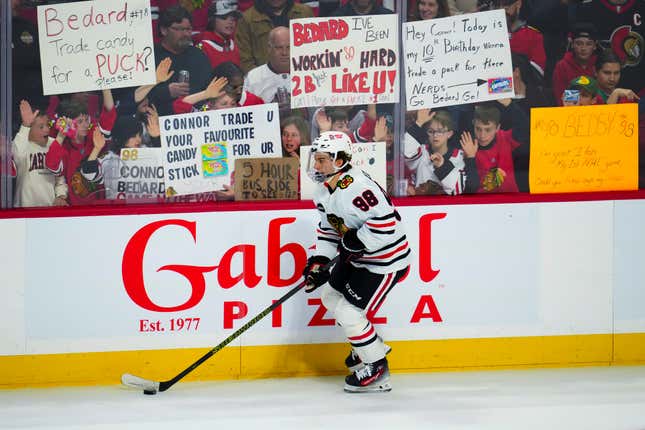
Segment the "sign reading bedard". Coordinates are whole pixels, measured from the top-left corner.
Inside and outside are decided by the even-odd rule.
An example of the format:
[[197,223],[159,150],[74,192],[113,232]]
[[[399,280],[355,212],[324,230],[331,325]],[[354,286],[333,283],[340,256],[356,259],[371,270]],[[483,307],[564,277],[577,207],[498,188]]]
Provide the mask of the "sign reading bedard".
[[131,87],[155,83],[155,62],[153,46],[150,0],[111,0],[109,1],[88,1],[38,6],[38,26],[43,87],[45,95],[77,92],[111,88]]
[[230,185],[236,158],[281,157],[281,145],[277,104],[273,103],[244,107],[166,116],[160,118],[161,144],[164,151],[163,160],[165,174],[166,196],[190,194],[221,190],[224,185]]

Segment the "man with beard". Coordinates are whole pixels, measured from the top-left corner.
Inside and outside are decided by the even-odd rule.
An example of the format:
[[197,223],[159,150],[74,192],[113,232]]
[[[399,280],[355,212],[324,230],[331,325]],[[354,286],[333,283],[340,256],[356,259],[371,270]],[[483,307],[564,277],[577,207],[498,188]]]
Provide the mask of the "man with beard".
[[[155,45],[155,58],[157,65],[165,58],[170,58],[172,62],[171,69],[173,73],[170,79],[155,86],[149,93],[150,102],[156,106],[160,116],[173,114],[172,104],[175,99],[196,93],[206,88],[210,81],[211,67],[209,60],[200,50],[192,46],[192,26],[190,13],[180,6],[174,6],[163,11],[159,19],[159,32],[162,38],[160,43]],[[188,78],[180,83],[180,71],[188,71]]]
[[244,12],[242,18],[238,23],[236,34],[236,41],[239,47],[241,62],[240,66],[245,73],[256,67],[261,66],[267,63],[269,55],[268,45],[270,32],[277,27],[289,27],[290,19],[313,17],[313,12],[310,7],[290,0],[256,0],[254,6]]

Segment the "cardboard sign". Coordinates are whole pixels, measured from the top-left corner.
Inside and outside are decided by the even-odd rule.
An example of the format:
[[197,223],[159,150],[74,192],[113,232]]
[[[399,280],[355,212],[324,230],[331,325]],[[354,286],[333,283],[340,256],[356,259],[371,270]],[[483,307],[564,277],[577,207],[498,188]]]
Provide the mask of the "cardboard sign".
[[407,110],[414,110],[478,102],[513,97],[512,62],[505,15],[503,10],[490,11],[429,20],[411,22],[403,24],[404,69],[406,85],[406,96]]
[[[387,185],[386,182],[387,175],[386,168],[386,142],[367,142],[365,143],[354,143],[351,145],[352,153],[352,158],[351,162],[352,166],[359,168],[367,173],[373,179],[385,190]],[[312,200],[315,187],[321,185],[314,182],[307,174],[307,164],[310,154],[311,146],[300,146],[300,190],[301,200]]]
[[291,108],[349,105],[373,103],[397,103],[399,99],[398,15],[394,14],[350,17],[303,18],[290,21],[291,52]]
[[265,158],[239,159],[235,161],[235,200],[241,201],[262,200],[297,200],[299,195],[298,189],[299,175],[299,160],[294,157],[284,157],[282,158]]
[[112,88],[131,87],[155,83],[156,79],[150,7],[150,0],[122,0],[100,1],[88,1],[38,6],[38,24],[44,95],[79,92]]
[[531,110],[531,148],[529,177],[531,193],[546,193],[633,190],[638,189],[638,105],[632,103],[608,105],[540,108]]
[[236,158],[281,157],[281,141],[277,103],[167,116],[160,117],[161,145],[164,151],[163,163],[165,172],[167,197],[221,190],[224,185],[230,185]]

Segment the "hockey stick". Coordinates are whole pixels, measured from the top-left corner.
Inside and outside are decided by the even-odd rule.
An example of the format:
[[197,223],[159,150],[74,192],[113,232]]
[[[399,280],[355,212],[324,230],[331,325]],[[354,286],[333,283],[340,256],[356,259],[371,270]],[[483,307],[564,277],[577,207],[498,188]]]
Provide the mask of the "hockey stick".
[[[300,290],[306,285],[306,280],[303,281],[242,326],[218,345],[213,348],[187,368],[174,377],[168,380],[159,382],[142,378],[131,374],[126,373],[122,375],[121,380],[122,384],[126,386],[139,389],[143,389],[144,394],[154,394],[167,390],[231,342],[274,310]],[[325,266],[324,270],[328,270],[339,260],[338,255]]]

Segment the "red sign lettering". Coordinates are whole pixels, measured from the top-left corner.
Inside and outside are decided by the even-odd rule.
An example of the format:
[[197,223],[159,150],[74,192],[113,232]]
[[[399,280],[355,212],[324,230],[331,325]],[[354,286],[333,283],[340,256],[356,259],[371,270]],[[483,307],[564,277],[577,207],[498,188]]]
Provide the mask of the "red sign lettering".
[[426,214],[419,219],[419,271],[421,280],[427,283],[431,282],[439,273],[441,271],[432,269],[432,255],[431,251],[432,233],[431,229],[432,225],[432,221],[442,219],[446,217],[448,213],[434,213],[432,214]]
[[243,302],[239,301],[233,301],[229,302],[224,302],[224,329],[233,329],[233,320],[238,320],[245,317],[248,313],[248,309],[247,305]]
[[[421,319],[430,318],[435,322],[443,322],[442,318],[434,301],[432,295],[423,295],[420,299],[414,312],[410,322],[413,323],[419,323]],[[426,307],[429,311],[425,312]]]
[[[180,274],[187,279],[191,287],[191,296],[185,303],[175,306],[159,306],[152,301],[146,291],[143,266],[145,251],[150,239],[155,232],[166,226],[181,226],[190,232],[195,243],[197,243],[196,222],[175,219],[150,223],[135,233],[126,246],[122,262],[122,278],[126,292],[133,302],[144,309],[157,312],[175,312],[189,309],[197,305],[204,297],[206,286],[205,273],[217,270],[217,282],[221,288],[229,289],[241,282],[248,288],[253,288],[261,282],[262,277],[256,273],[256,246],[249,244],[236,245],[225,252],[218,265],[208,266],[178,265],[171,264],[160,267],[157,271],[172,271]],[[297,282],[306,263],[307,256],[304,247],[296,243],[281,244],[280,233],[281,226],[295,222],[295,217],[272,219],[269,224],[268,239],[267,285],[275,287],[283,287],[292,285]],[[294,262],[294,273],[284,280],[280,274],[281,258],[284,253],[290,254]],[[243,264],[242,273],[233,275],[231,272],[233,256],[238,253],[242,254]]]

